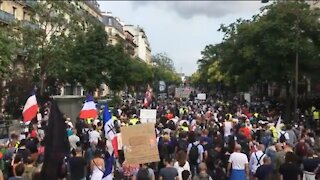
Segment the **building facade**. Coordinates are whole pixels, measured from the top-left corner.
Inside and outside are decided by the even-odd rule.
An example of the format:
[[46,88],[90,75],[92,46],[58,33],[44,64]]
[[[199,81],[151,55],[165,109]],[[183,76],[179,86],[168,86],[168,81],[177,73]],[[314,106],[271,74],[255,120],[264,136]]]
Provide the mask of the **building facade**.
[[141,27],[137,26],[129,25],[125,25],[124,27],[124,31],[126,31],[133,35],[134,37],[134,41],[133,41],[137,46],[135,52],[137,57],[138,57],[145,62],[149,64],[151,63],[151,49],[147,36],[145,32]]
[[132,57],[135,57],[136,55],[136,50],[138,46],[135,41],[135,37],[134,36],[130,31],[126,30],[124,32],[126,43],[125,44],[125,49],[128,54]]
[[320,8],[320,0],[311,0],[306,2],[309,3],[311,8]]
[[114,45],[125,40],[125,34],[124,36],[123,26],[119,18],[114,17],[111,13],[110,13],[103,14],[102,19],[102,20],[105,26],[105,29],[108,35],[108,40],[110,44]]

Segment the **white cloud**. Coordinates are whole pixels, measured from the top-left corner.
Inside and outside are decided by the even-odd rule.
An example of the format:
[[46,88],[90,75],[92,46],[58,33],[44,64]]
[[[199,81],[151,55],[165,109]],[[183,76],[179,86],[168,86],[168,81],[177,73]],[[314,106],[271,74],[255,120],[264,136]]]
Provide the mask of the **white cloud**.
[[259,12],[259,7],[262,6],[260,2],[249,1],[251,2],[237,1],[232,2],[214,1],[210,2],[204,1],[194,2],[196,1],[145,1],[141,2],[137,1],[99,1],[102,11],[111,11],[114,15],[119,17],[127,23],[142,26],[146,32],[152,49],[152,54],[165,52],[173,59],[177,72],[182,68],[183,73],[190,75],[197,70],[197,61],[200,56],[200,53],[206,45],[221,42],[223,33],[217,32],[220,24],[228,24],[233,22],[238,18],[249,18],[253,15]]
[[262,5],[260,1],[158,1],[154,2],[148,1],[133,1],[133,8],[139,8],[145,6],[154,6],[166,9],[166,10],[176,12],[180,16],[185,19],[189,19],[195,16],[203,16],[217,18],[226,16],[232,14],[236,14],[255,10],[259,9]]

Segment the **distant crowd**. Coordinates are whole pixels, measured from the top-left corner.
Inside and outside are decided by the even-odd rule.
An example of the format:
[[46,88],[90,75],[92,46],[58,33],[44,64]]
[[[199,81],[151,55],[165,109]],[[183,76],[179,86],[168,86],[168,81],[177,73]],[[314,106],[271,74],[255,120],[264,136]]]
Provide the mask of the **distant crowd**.
[[[188,101],[173,99],[159,100],[155,106],[157,110],[157,121],[155,125],[160,161],[146,164],[127,164],[122,148],[118,150],[118,156],[112,170],[113,179],[118,180],[213,180],[272,180],[313,180],[320,179],[320,129],[319,110],[317,106],[310,107],[307,113],[301,114],[303,118],[296,122],[290,121],[285,125],[280,113],[275,106],[252,108],[235,100],[221,101],[211,98],[207,100],[201,101],[192,99]],[[78,119],[73,123],[70,119],[65,118],[67,136],[69,141],[70,153],[66,156],[64,165],[59,173],[60,179],[81,180],[101,180],[104,176],[107,160],[111,155],[109,151],[112,147],[104,135],[104,125],[102,118],[94,119]],[[8,142],[1,145],[0,158],[0,179],[19,180],[39,180],[43,163],[44,149],[43,141],[46,134],[48,112],[44,110],[42,122],[31,122],[25,135],[12,134]],[[133,126],[140,123],[140,109],[146,108],[142,102],[135,101],[127,102],[113,108],[111,116],[118,134],[121,126]]]

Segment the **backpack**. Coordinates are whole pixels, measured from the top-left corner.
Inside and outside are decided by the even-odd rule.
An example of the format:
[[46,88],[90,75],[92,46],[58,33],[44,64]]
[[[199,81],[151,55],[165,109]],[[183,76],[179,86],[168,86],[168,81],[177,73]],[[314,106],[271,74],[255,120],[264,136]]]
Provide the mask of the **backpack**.
[[187,152],[188,146],[188,142],[185,140],[179,140],[177,145],[177,149],[178,151],[182,150],[186,152]]
[[199,157],[198,145],[194,145],[192,142],[192,146],[189,152],[189,162],[192,164],[197,164],[197,161]]
[[286,142],[286,137],[285,136],[286,132],[282,133],[280,131],[280,138],[279,139],[280,143],[282,143]]
[[81,137],[83,145],[84,144],[85,144],[89,142],[89,130],[83,130],[84,132]]
[[149,172],[148,168],[141,168],[138,170],[137,177],[136,179],[139,180],[149,180],[150,178],[149,176]]

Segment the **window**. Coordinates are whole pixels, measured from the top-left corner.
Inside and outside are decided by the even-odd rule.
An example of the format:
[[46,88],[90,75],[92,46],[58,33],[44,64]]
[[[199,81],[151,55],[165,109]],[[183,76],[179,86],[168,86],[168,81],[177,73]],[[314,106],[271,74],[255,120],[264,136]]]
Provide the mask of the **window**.
[[0,0],[0,9],[2,9],[2,2]]
[[110,25],[111,27],[112,23],[112,19],[110,17],[108,20],[108,25]]
[[16,7],[12,7],[12,13],[15,18],[16,16],[16,10],[17,8]]
[[26,20],[26,12],[24,10],[23,15],[23,20]]

